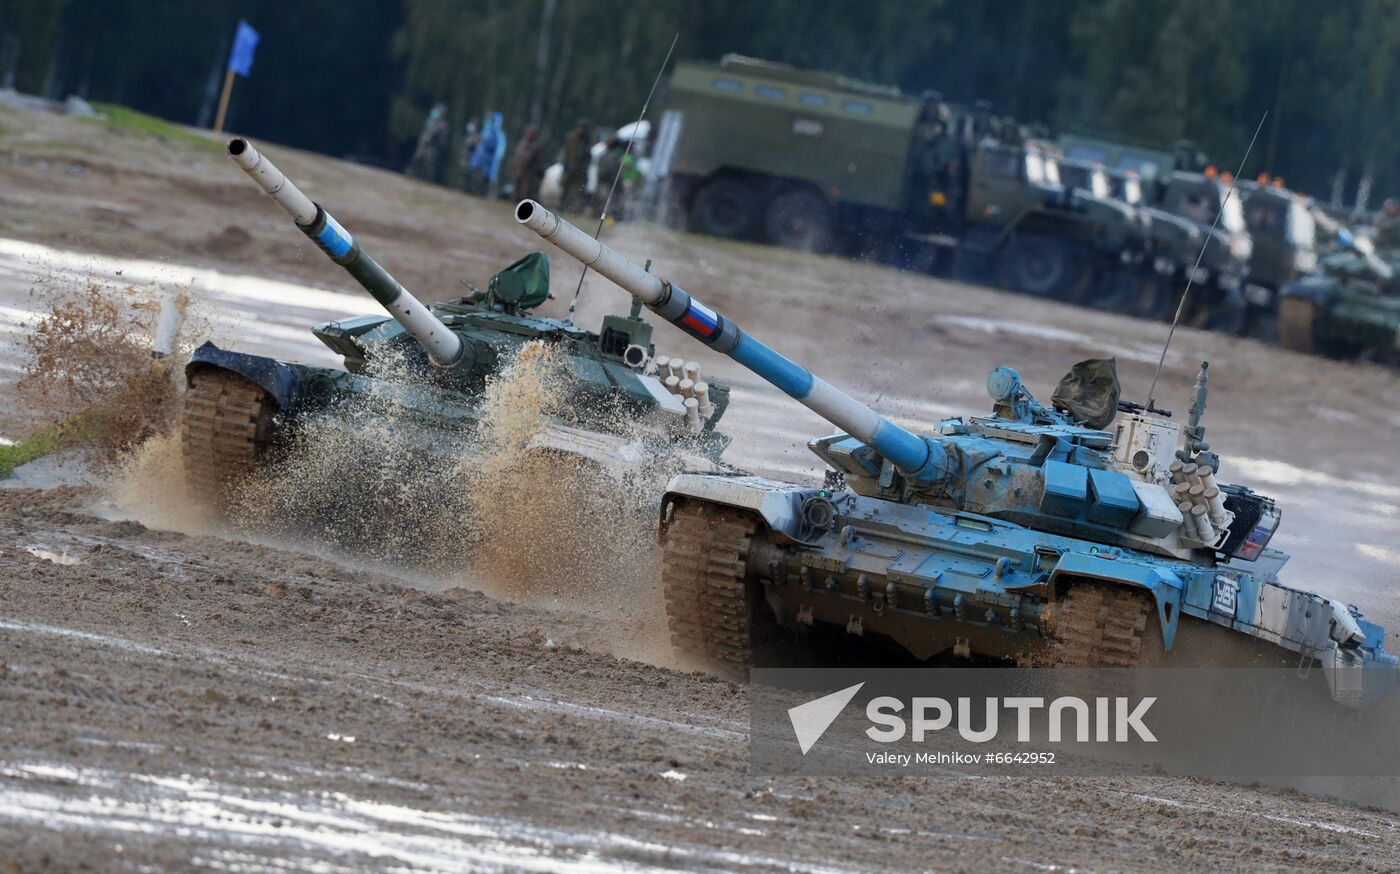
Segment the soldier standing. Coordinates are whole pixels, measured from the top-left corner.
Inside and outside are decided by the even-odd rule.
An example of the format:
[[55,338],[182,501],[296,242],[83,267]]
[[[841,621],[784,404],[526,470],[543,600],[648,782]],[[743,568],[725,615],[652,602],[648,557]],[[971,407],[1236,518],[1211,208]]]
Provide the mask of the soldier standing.
[[477,122],[469,119],[465,124],[460,153],[459,164],[461,179],[460,183],[463,191],[471,192],[471,181],[470,160],[481,140],[481,136]]
[[501,112],[492,112],[487,115],[478,144],[471,154],[468,162],[469,180],[469,192],[480,195],[494,195],[494,191],[500,164],[506,148],[505,135],[503,129],[503,118]]
[[567,212],[579,212],[586,208],[587,192],[587,173],[591,159],[591,136],[587,122],[581,118],[577,123],[575,129],[566,140],[562,149],[562,209]]
[[513,153],[510,169],[513,197],[517,199],[538,199],[541,176],[543,172],[543,155],[536,126],[531,125],[525,131],[521,141]]
[[[624,161],[627,156],[627,146],[614,134],[607,139],[605,151],[598,162],[598,198],[604,198],[610,189],[613,193],[613,199],[610,211],[613,216],[619,219],[623,216],[625,205],[627,183],[624,171]],[[618,181],[616,189],[612,188],[615,177]]]
[[437,181],[441,151],[446,139],[447,127],[445,104],[439,102],[433,106],[420,133],[413,155],[405,171],[406,174],[431,182]]

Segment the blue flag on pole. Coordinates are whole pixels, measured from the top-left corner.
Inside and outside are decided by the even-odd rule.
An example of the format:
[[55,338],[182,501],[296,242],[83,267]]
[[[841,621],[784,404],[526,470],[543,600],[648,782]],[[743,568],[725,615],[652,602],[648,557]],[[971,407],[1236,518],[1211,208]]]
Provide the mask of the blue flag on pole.
[[245,78],[249,76],[254,59],[254,53],[260,37],[257,31],[245,21],[240,19],[229,59],[228,69],[234,73]]

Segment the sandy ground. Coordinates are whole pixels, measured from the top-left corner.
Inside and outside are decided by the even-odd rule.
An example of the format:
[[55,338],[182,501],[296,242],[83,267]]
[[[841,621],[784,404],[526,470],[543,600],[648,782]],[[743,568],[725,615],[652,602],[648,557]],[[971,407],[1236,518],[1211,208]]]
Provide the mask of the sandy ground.
[[[162,488],[113,490],[100,482],[81,488],[0,492],[0,659],[0,860],[28,866],[276,868],[604,869],[633,867],[940,870],[1396,867],[1396,821],[1388,814],[1288,792],[1177,780],[770,781],[747,776],[743,688],[674,669],[661,641],[636,631],[656,618],[603,609],[617,598],[521,597],[468,571],[427,578],[342,556],[314,557],[306,543],[234,534],[164,504]],[[211,338],[240,350],[333,364],[305,329],[310,322],[374,309],[217,151],[109,130],[96,123],[0,111],[0,382],[16,375],[20,337],[54,288],[87,281],[191,289]],[[1128,398],[1143,400],[1165,327],[850,263],[619,225],[607,240],[718,307],[773,345],[904,423],[928,427],[940,417],[987,409],[982,379],[993,364],[1012,364],[1043,398],[1069,364],[1087,356],[1116,355]],[[1400,473],[1395,468],[1400,380],[1393,371],[1306,358],[1248,342],[1183,330],[1169,353],[1157,400],[1183,414],[1198,361],[1212,360],[1209,442],[1225,456],[1223,475],[1280,498],[1285,516],[1276,544],[1295,553],[1285,579],[1360,604],[1367,614],[1399,627]],[[537,245],[510,222],[508,204],[491,204],[382,173],[271,147],[268,152],[408,286],[426,299],[452,296]],[[818,419],[664,325],[656,329],[660,352],[682,352],[734,387],[732,462],[773,476],[818,476],[804,439],[826,431]],[[595,278],[585,284],[580,322],[625,307],[625,297]],[[0,387],[0,437],[22,434],[34,415]],[[606,582],[644,609],[652,581],[640,570]],[[561,313],[578,274],[550,252]]]

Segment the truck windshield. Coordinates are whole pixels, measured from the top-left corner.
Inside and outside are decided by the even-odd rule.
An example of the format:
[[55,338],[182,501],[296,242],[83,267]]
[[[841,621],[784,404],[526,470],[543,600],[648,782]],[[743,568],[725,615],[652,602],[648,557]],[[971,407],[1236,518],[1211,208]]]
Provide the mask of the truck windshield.
[[1066,187],[1074,189],[1091,190],[1093,185],[1091,168],[1081,164],[1066,164],[1061,169],[1061,175]]
[[1266,194],[1252,198],[1243,207],[1247,225],[1251,232],[1264,235],[1283,236],[1287,218],[1287,209],[1286,204]]
[[1111,176],[1113,195],[1119,199],[1131,205],[1139,205],[1142,201],[1142,189],[1140,180],[1135,176]]

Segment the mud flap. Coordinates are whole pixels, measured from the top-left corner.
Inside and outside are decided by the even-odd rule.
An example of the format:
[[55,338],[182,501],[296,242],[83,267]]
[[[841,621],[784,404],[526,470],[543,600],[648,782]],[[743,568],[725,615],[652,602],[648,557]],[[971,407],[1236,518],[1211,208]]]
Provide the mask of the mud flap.
[[299,399],[301,391],[301,379],[293,368],[274,359],[221,349],[211,342],[206,342],[195,350],[185,367],[187,381],[195,373],[202,369],[209,368],[219,369],[238,374],[264,389],[277,403],[280,411],[290,411]]
[[753,476],[680,474],[672,478],[662,498],[661,507],[661,530],[663,534],[667,525],[667,507],[677,499],[692,499],[705,503],[749,511],[762,519],[768,529],[780,538],[796,544],[812,545],[802,538],[803,528],[801,513],[802,500],[814,490]]
[[1152,595],[1157,608],[1164,650],[1171,650],[1178,623],[1184,586],[1182,581],[1173,574],[1160,569],[1124,563],[1091,555],[1071,553],[1060,558],[1050,581],[1052,589],[1061,576],[1097,580],[1107,583],[1133,586],[1148,590]]

